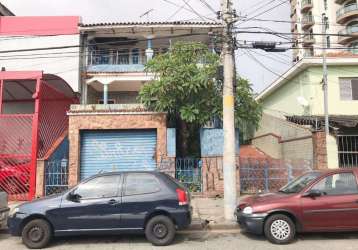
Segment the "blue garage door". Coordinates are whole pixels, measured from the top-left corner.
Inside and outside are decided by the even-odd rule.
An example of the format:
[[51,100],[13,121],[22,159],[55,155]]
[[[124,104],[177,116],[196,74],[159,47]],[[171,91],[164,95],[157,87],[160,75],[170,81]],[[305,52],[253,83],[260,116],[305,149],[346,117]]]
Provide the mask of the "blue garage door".
[[152,170],[156,168],[155,153],[156,155],[156,142],[157,138],[156,134],[156,130],[118,130],[114,131],[86,131],[81,134],[81,167],[80,174],[81,180],[91,176],[100,172],[122,171],[129,170]]

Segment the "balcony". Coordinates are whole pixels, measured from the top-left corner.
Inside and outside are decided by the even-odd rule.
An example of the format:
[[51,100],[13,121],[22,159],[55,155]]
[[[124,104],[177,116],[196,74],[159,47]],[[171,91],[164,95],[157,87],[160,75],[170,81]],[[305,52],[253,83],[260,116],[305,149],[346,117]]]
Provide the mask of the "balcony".
[[307,34],[305,34],[303,38],[303,43],[306,45],[310,45],[315,43],[315,39],[313,34],[309,33]]
[[143,72],[145,67],[144,65],[146,61],[146,57],[142,54],[141,54],[139,49],[132,49],[131,51],[127,50],[119,50],[108,49],[104,50],[95,50],[89,51],[87,59],[87,72],[109,72],[124,73],[139,72]]
[[347,27],[338,32],[339,36],[338,39],[338,43],[342,45],[346,45],[350,43],[358,38],[358,26],[347,26]]
[[342,24],[343,24],[352,19],[356,17],[358,17],[358,5],[355,3],[343,7],[339,9],[336,13],[337,23]]
[[315,23],[314,17],[311,15],[305,15],[304,17],[303,15],[302,22],[302,29],[307,29],[314,25]]
[[313,1],[311,0],[303,0],[301,3],[301,11],[302,13],[306,12],[312,8],[313,6]]

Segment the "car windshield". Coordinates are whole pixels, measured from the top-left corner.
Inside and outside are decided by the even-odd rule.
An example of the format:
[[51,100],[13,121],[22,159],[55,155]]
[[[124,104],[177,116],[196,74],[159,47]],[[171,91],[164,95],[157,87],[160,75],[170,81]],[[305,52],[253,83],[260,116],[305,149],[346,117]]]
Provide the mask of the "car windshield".
[[322,175],[318,172],[309,172],[295,179],[287,184],[279,190],[279,192],[286,193],[297,193],[304,189],[304,188],[319,176]]

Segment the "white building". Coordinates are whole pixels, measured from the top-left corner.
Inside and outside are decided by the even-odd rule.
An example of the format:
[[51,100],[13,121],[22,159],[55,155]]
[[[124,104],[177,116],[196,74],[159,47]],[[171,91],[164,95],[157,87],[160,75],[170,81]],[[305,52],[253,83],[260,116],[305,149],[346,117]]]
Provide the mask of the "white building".
[[295,40],[293,52],[293,61],[296,62],[304,57],[309,57],[321,55],[323,43],[323,36],[317,35],[322,33],[322,14],[325,13],[328,18],[328,25],[327,34],[339,34],[343,36],[330,35],[327,40],[327,44],[330,49],[328,53],[346,52],[357,54],[358,52],[358,9],[357,0],[291,0],[291,20],[292,22],[291,31]]

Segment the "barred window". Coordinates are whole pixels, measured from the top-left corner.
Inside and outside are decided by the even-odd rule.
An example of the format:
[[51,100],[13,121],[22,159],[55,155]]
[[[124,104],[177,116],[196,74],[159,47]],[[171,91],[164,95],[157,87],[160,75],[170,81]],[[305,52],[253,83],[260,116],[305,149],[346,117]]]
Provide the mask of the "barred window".
[[339,79],[340,95],[340,99],[343,100],[358,100],[358,78],[341,78]]

